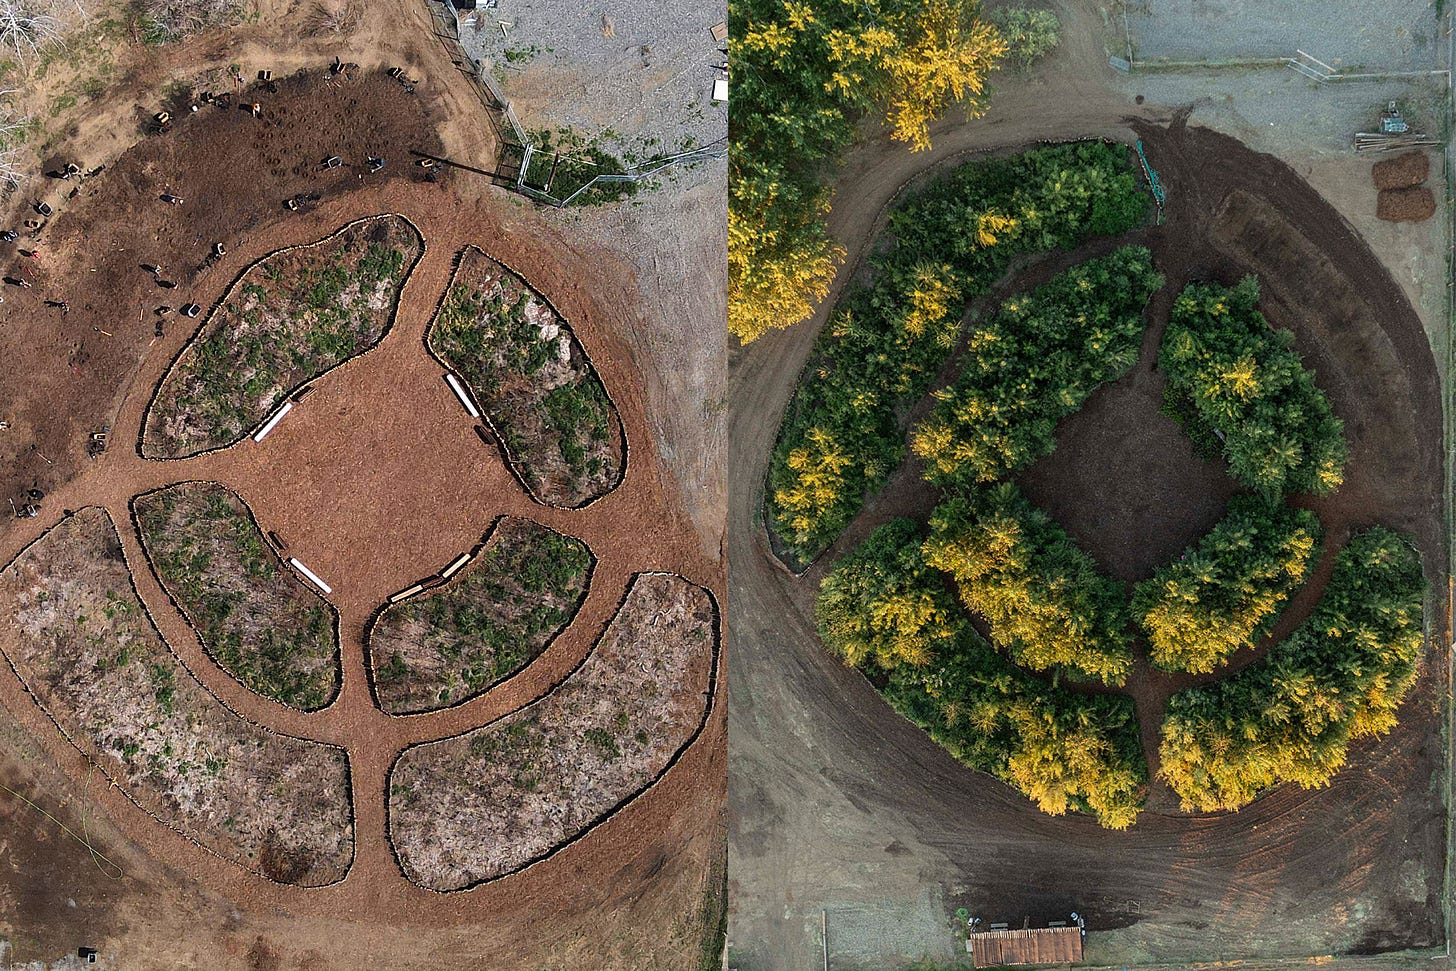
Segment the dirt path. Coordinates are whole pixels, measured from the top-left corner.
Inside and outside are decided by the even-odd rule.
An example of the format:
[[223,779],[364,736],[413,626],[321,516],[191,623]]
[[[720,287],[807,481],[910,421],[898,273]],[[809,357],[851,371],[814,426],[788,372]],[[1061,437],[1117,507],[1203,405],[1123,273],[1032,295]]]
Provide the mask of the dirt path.
[[[172,833],[136,831],[136,838],[169,862],[222,888],[245,890],[247,901],[286,903],[293,912],[332,913],[344,902],[356,906],[362,887],[385,913],[408,903],[414,922],[448,924],[466,908],[450,897],[427,895],[403,882],[384,837],[384,776],[397,753],[409,745],[453,735],[501,717],[540,697],[577,665],[607,624],[634,572],[665,569],[711,583],[714,571],[687,524],[662,515],[670,507],[653,450],[633,447],[623,484],[584,511],[555,509],[532,503],[492,450],[482,443],[424,347],[423,337],[457,252],[469,242],[510,254],[574,324],[622,409],[630,442],[650,441],[641,405],[640,380],[607,326],[622,310],[596,297],[578,269],[524,240],[513,239],[479,210],[462,206],[437,186],[352,194],[300,221],[249,241],[252,258],[279,246],[307,241],[318,229],[380,210],[407,213],[428,240],[428,251],[404,288],[396,325],[378,348],[325,377],[262,444],[246,440],[229,449],[182,461],[147,462],[125,447],[113,447],[76,479],[47,496],[44,516],[15,523],[0,540],[0,560],[7,562],[66,510],[102,504],[119,524],[130,560],[146,562],[130,523],[129,498],[172,481],[218,480],[246,497],[264,529],[279,532],[295,555],[333,586],[343,634],[344,686],[339,698],[324,711],[306,714],[257,697],[213,664],[149,572],[136,579],[169,644],[216,695],[246,717],[282,731],[347,746],[354,774],[357,860],[345,883],[318,892],[266,886],[227,862],[207,857]],[[369,618],[391,593],[429,575],[472,546],[499,513],[530,518],[588,542],[599,562],[579,619],[533,665],[480,698],[446,711],[400,718],[382,713],[370,699],[362,640]],[[152,354],[120,407],[114,435],[119,442],[134,441],[143,411],[171,356]],[[137,813],[112,789],[103,805],[122,818]],[[227,282],[220,270],[199,286],[208,289]],[[19,699],[17,682],[6,693]]]
[[[897,955],[953,957],[943,916],[962,904],[987,920],[1062,919],[1075,908],[1093,928],[1088,959],[1111,963],[1366,951],[1440,943],[1444,847],[1440,740],[1443,652],[1433,649],[1393,736],[1355,746],[1348,766],[1327,789],[1310,793],[1285,786],[1236,815],[1190,817],[1158,803],[1126,834],[1107,833],[1086,819],[1041,816],[1023,797],[984,775],[965,770],[889,709],[863,680],[825,655],[812,630],[813,575],[797,582],[772,558],[758,514],[765,465],[786,403],[824,313],[806,326],[770,335],[737,354],[731,377],[730,459],[731,805],[735,949],[751,968],[817,967],[820,910],[827,908],[839,966],[856,967]],[[916,157],[875,142],[855,151],[840,182],[830,226],[855,261],[878,230],[886,205],[905,182],[970,152],[1019,145],[1041,137],[1142,136],[1172,195],[1174,208],[1160,234],[1170,280],[1260,271],[1276,324],[1291,327],[1358,442],[1349,487],[1319,506],[1322,517],[1351,526],[1383,521],[1417,535],[1435,589],[1445,590],[1440,491],[1440,403],[1435,368],[1418,319],[1399,289],[1342,218],[1281,163],[1199,130],[1165,130],[1153,121],[1173,119],[1111,98],[1098,78],[1107,70],[1095,29],[1078,9],[1065,9],[1069,49],[1029,83],[998,92],[988,119],[940,131],[931,154]],[[1247,191],[1305,235],[1276,253],[1239,229],[1243,215],[1212,217],[1235,189]],[[1122,499],[1110,482],[1087,505]],[[1349,284],[1335,294],[1326,273]],[[1437,597],[1432,614],[1444,621],[1444,603]],[[1366,305],[1344,302],[1351,291]]]
[[[668,774],[589,837],[520,874],[448,897],[406,883],[384,842],[384,773],[403,746],[490,722],[543,695],[582,659],[607,623],[634,572],[666,569],[721,592],[722,565],[684,509],[680,484],[661,456],[661,422],[648,419],[648,386],[630,339],[662,327],[620,250],[591,243],[473,176],[431,181],[410,164],[410,150],[485,151],[490,134],[444,66],[414,97],[379,75],[327,88],[318,62],[295,93],[288,80],[263,115],[293,111],[293,125],[257,127],[245,112],[202,112],[121,156],[65,204],[40,239],[29,290],[6,287],[6,317],[28,323],[0,332],[0,401],[15,426],[0,439],[0,479],[9,495],[34,485],[48,491],[41,516],[0,526],[0,561],[5,562],[68,509],[103,504],[118,523],[130,558],[141,557],[127,507],[131,495],[180,478],[216,478],[244,495],[262,523],[335,588],[343,628],[344,689],[331,707],[308,716],[254,696],[212,663],[147,570],[136,581],[172,647],[217,696],[253,721],[307,737],[348,740],[355,783],[357,859],[343,883],[316,891],[272,885],[161,827],[89,771],[10,678],[0,684],[9,748],[25,757],[25,769],[6,778],[126,864],[127,878],[83,893],[94,872],[74,869],[74,848],[48,821],[13,801],[1,807],[12,838],[56,840],[54,862],[15,877],[21,908],[0,895],[0,928],[15,942],[14,959],[52,958],[82,942],[118,948],[128,968],[435,967],[444,960],[491,968],[556,967],[558,959],[619,968],[673,968],[699,948],[695,923],[722,830],[725,714],[716,704],[705,730]],[[405,288],[395,328],[376,350],[326,377],[266,440],[177,463],[143,461],[134,453],[142,414],[158,379],[194,328],[175,315],[155,338],[153,306],[193,299],[207,307],[248,263],[277,247],[315,241],[353,219],[384,212],[403,213],[421,229],[429,250]],[[621,411],[631,449],[625,481],[611,496],[579,512],[535,505],[472,428],[421,340],[459,248],[472,242],[520,270],[570,320]],[[435,714],[392,719],[373,707],[360,644],[368,617],[387,595],[436,572],[504,513],[525,516],[588,541],[600,563],[576,623],[528,668],[471,703]],[[381,46],[359,62],[433,64],[435,46],[414,4],[382,4]],[[352,166],[321,177],[315,166],[330,147],[353,160],[381,144],[390,160],[386,183],[362,181]],[[93,463],[81,454],[87,431],[110,423],[113,447]],[[178,291],[158,291],[140,263],[162,263],[181,283]],[[318,206],[288,214],[280,201],[301,190],[321,193]],[[180,208],[156,203],[159,179],[189,201]],[[214,240],[229,252],[211,268],[197,268]],[[70,301],[69,314],[43,306],[51,297]],[[224,42],[215,56],[232,59],[238,51]],[[268,57],[276,77],[288,59]]]

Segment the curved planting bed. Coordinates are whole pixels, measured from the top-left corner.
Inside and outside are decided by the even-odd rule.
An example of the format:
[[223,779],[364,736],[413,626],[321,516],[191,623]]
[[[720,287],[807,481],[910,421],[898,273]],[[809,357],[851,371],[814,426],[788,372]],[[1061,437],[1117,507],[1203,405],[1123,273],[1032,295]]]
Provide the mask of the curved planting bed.
[[[1323,787],[1344,764],[1352,740],[1389,731],[1416,671],[1424,640],[1422,560],[1408,539],[1381,526],[1358,532],[1333,559],[1333,571],[1308,619],[1314,594],[1281,630],[1279,618],[1317,568],[1323,531],[1317,512],[1288,503],[1294,493],[1329,496],[1343,484],[1349,451],[1342,423],[1286,331],[1272,327],[1259,310],[1259,281],[1251,276],[1232,286],[1197,281],[1166,297],[1167,326],[1159,343],[1143,340],[1145,310],[1163,283],[1146,248],[1127,246],[1062,271],[970,327],[956,374],[909,439],[935,503],[919,517],[893,520],[839,560],[821,583],[815,618],[824,644],[867,677],[894,707],[962,761],[1015,787],[1048,813],[1085,810],[1109,828],[1132,825],[1149,794],[1148,758],[1159,758],[1162,780],[1186,811],[1236,810],[1278,784]],[[1010,480],[1056,448],[1059,422],[1081,409],[1101,384],[1124,380],[1160,403],[1200,453],[1240,486],[1218,521],[1176,559],[1129,583],[1103,574],[1100,563]],[[852,512],[864,494],[862,477],[841,493],[832,472],[854,469],[849,453],[813,452],[817,445],[789,451],[782,466],[835,501],[824,508]],[[903,312],[833,325],[828,340],[894,340],[922,305],[907,298]],[[787,520],[790,553],[813,553],[843,525],[836,516]],[[1157,751],[1144,751],[1135,710],[1165,718]],[[823,389],[833,370],[812,373],[805,388]],[[805,432],[809,441],[828,442],[827,424]],[[1241,651],[1238,673],[1215,679]],[[1141,345],[1146,367],[1132,374]]]
[[337,612],[297,578],[272,550],[242,499],[218,482],[185,482],[133,498],[132,507],[143,546],[160,583],[196,631],[204,647],[223,669],[254,691],[279,703],[306,710],[317,710],[331,703],[340,688]]
[[584,663],[544,699],[494,723],[461,736],[406,749],[391,770],[389,788],[390,834],[405,876],[422,886],[439,891],[460,890],[523,868],[578,837],[656,781],[701,729],[716,667],[716,607],[708,591],[672,574],[639,574],[598,644]]
[[515,472],[533,497],[552,506],[580,507],[612,491],[621,481],[626,459],[625,442],[619,416],[579,340],[550,303],[517,274],[472,246],[460,254],[454,275],[426,338],[431,351],[460,375],[473,392]]
[[114,525],[104,510],[92,507],[71,515],[24,550],[0,575],[0,647],[29,692],[71,742],[90,757],[134,802],[158,819],[213,852],[280,883],[317,887],[343,879],[354,857],[348,760],[340,748],[270,732],[238,716],[209,693],[165,646],[136,595]]
[[504,517],[495,524],[485,544],[469,566],[447,584],[385,608],[370,628],[368,644],[376,695],[382,708],[394,714],[425,712],[473,699],[535,659],[570,623],[584,599],[595,561],[585,543],[524,519]]
[[142,436],[142,456],[149,458],[181,458],[237,443],[300,386],[375,346],[390,327],[402,286],[425,249],[418,231],[402,216],[384,215],[358,220],[317,243],[281,250],[259,260],[244,272],[169,369],[149,406]]
[[[1116,236],[1146,224],[1150,207],[1128,147],[1095,141],[1036,149],[1008,157],[983,159],[964,164],[915,193],[890,216],[890,245],[876,249],[867,269],[869,282],[852,286],[833,309],[785,417],[769,467],[766,517],[777,548],[792,565],[808,564],[820,555],[859,512],[867,494],[882,487],[904,456],[906,411],[925,392],[960,340],[967,303],[989,291],[1017,257],[1071,248],[1095,236]],[[1008,456],[1017,462],[1040,444],[1033,429],[1023,426],[1016,442],[1009,439],[993,447],[1017,446]],[[955,463],[978,467],[979,458]]]

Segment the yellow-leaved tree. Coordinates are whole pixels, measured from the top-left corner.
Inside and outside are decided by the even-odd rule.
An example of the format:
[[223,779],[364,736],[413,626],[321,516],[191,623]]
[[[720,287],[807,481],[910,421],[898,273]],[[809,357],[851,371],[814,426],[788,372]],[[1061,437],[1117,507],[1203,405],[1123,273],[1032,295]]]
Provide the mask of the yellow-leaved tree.
[[886,112],[895,137],[917,151],[929,147],[929,124],[957,101],[973,116],[983,109],[987,76],[1007,47],[995,27],[980,19],[980,0],[835,0],[811,5],[800,0],[736,0],[732,8],[734,103],[730,132],[729,214],[729,330],[745,342],[808,318],[824,298],[845,254],[828,236],[824,221],[830,196],[822,181],[825,161],[832,161],[852,142],[857,118],[868,112]]

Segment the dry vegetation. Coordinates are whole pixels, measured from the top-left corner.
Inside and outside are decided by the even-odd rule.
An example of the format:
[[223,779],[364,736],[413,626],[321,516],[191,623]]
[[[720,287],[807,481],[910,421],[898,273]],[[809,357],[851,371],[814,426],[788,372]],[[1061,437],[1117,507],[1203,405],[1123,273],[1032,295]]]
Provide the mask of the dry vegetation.
[[472,246],[464,251],[428,337],[431,349],[462,376],[477,397],[517,471],[536,498],[553,505],[578,507],[613,490],[620,481],[626,452],[618,416],[578,339],[545,299],[516,274]]
[[524,519],[502,518],[494,527],[484,548],[468,568],[446,585],[385,609],[369,633],[369,648],[378,699],[384,710],[397,714],[428,711],[463,702],[477,696],[536,658],[572,620],[584,597],[594,561],[585,543]]
[[133,506],[143,544],[162,585],[194,627],[208,653],[235,678],[263,696],[308,711],[329,705],[339,690],[338,645],[334,609],[301,583],[271,550],[243,500],[220,483],[185,482],[135,498]]
[[194,679],[161,640],[135,595],[115,527],[104,510],[91,506],[66,519],[29,548],[0,575],[0,646],[43,708],[69,737],[138,803],[161,820],[220,855],[279,882],[310,886],[341,880],[352,860],[353,846],[348,767],[344,752],[332,746],[270,733],[232,713]]
[[715,607],[706,590],[676,576],[642,573],[634,581],[620,609],[587,661],[552,693],[534,705],[466,735],[407,749],[390,772],[390,833],[408,878],[435,890],[457,890],[514,871],[572,839],[655,780],[700,727],[715,657]]
[[390,325],[402,285],[423,251],[423,242],[414,227],[400,217],[385,215],[357,221],[318,243],[280,251],[259,261],[243,274],[166,375],[148,412],[142,450],[148,458],[179,458],[237,442],[264,419],[297,387],[377,344]]

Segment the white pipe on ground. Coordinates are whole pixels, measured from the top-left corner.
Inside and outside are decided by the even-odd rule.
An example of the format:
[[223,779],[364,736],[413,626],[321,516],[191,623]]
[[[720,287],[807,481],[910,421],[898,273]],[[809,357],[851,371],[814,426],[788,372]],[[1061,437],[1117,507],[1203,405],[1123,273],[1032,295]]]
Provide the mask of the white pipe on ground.
[[416,584],[408,588],[393,595],[389,599],[389,603],[396,603],[411,596],[423,590],[423,585]]
[[326,594],[332,594],[332,588],[327,584],[313,572],[305,566],[296,558],[290,557],[288,562],[296,569],[302,573]]
[[470,560],[470,554],[462,554],[441,572],[441,580],[448,579],[466,565]]
[[293,409],[293,402],[288,400],[253,436],[254,442],[261,442],[265,436],[271,432],[287,413]]
[[450,387],[462,404],[471,418],[478,419],[482,416],[457,377],[452,373],[446,372],[445,378]]

